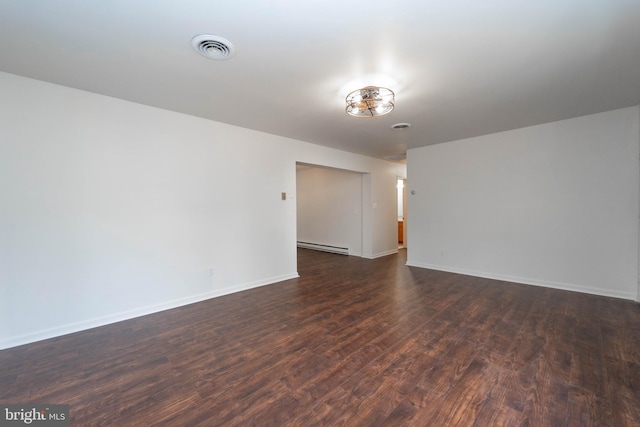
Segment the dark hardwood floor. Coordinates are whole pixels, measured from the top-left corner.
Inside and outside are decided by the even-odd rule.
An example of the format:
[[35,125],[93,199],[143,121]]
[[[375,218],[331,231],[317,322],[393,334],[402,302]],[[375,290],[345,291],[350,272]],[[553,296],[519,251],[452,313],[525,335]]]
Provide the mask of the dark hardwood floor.
[[640,306],[635,302],[484,279],[404,266],[406,253],[370,260],[299,249],[300,278],[58,338],[0,351],[0,403],[69,403],[72,426],[108,425],[112,426],[248,426],[252,425],[293,426],[633,426],[640,426]]

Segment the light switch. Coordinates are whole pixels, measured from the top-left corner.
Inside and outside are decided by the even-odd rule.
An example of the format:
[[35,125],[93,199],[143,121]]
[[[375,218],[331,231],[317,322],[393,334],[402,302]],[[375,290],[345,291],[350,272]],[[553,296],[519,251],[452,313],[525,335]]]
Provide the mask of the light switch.
[[282,200],[286,200],[287,198],[287,194],[286,192],[282,192],[281,194],[281,198]]

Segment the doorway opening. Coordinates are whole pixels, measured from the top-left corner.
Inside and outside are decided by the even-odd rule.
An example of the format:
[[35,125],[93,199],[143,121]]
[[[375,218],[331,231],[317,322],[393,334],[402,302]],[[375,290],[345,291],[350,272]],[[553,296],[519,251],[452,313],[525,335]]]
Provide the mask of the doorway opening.
[[406,179],[398,177],[396,186],[397,190],[397,210],[398,232],[398,248],[402,249],[407,247],[406,243],[407,243],[406,235],[407,227],[407,221],[406,192]]
[[363,240],[363,186],[365,174],[359,172],[300,163],[296,163],[296,218],[297,246],[301,247],[346,255],[362,256],[365,251]]

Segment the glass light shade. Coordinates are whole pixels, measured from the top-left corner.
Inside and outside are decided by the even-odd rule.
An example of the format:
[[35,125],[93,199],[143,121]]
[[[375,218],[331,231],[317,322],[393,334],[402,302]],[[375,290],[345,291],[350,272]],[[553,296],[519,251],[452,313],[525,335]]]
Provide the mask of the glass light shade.
[[390,113],[394,108],[394,92],[387,88],[370,86],[353,91],[346,96],[346,113],[355,117],[375,117]]

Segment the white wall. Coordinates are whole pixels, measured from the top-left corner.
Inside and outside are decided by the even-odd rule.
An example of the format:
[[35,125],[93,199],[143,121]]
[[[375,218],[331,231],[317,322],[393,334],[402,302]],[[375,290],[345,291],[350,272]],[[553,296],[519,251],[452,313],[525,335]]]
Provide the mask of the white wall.
[[633,107],[568,120],[410,150],[407,161],[409,193],[412,189],[416,195],[408,194],[409,240],[408,265],[417,266],[630,299],[636,298],[638,274],[639,162],[639,107]]
[[313,167],[303,167],[297,171],[297,241],[348,248],[350,255],[362,256],[362,174],[343,170]]
[[296,160],[370,173],[363,238],[368,245],[362,250],[375,257],[395,250],[395,202],[384,205],[385,200],[395,201],[396,164],[383,161],[29,79],[0,72],[0,326],[0,349],[96,326],[296,276],[296,200],[281,201],[280,192],[295,193]]

